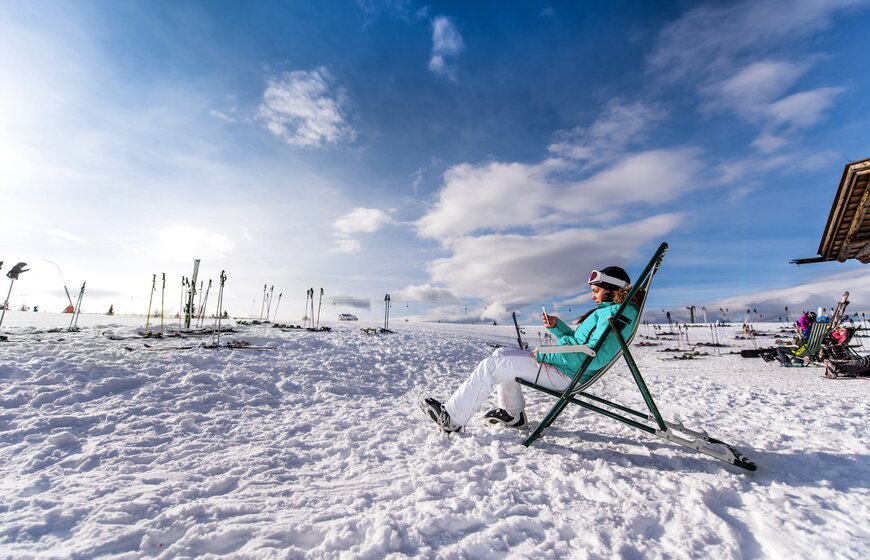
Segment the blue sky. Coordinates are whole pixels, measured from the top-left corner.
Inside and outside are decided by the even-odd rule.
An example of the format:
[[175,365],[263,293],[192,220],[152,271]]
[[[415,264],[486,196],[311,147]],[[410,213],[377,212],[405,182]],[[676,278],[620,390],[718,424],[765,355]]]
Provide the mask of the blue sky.
[[12,300],[54,310],[66,304],[55,261],[73,292],[87,280],[86,311],[145,312],[152,274],[167,273],[167,310],[177,310],[181,275],[190,276],[193,258],[202,258],[201,279],[227,271],[226,306],[232,314],[259,314],[264,283],[283,295],[278,319],[299,321],[308,287],[323,288],[328,316],[348,311],[373,320],[383,316],[383,294],[391,292],[394,316],[449,320],[503,320],[515,309],[529,315],[540,303],[567,315],[588,306],[587,271],[617,263],[636,275],[662,240],[671,244],[651,306],[676,311],[688,305],[750,307],[767,313],[830,304],[837,293],[850,288],[856,307],[867,309],[870,286],[860,263],[833,263],[796,267],[789,260],[814,255],[846,161],[870,158],[868,80],[862,69],[867,53],[861,23],[870,12],[868,0],[712,2],[436,2],[341,0],[331,2],[2,2],[0,12],[0,260],[29,262],[33,270],[16,285]]

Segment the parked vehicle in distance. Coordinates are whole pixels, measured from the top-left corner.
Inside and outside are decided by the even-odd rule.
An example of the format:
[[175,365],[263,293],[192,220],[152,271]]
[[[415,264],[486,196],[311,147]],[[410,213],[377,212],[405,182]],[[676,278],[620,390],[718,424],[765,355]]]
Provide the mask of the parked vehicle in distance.
[[343,313],[339,315],[339,320],[342,321],[356,321],[359,319],[355,315],[347,313]]

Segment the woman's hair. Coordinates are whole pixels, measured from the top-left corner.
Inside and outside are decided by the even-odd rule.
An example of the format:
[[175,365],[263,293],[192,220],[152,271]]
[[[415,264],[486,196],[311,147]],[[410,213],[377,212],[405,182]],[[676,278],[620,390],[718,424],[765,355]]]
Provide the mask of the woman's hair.
[[[622,303],[628,295],[632,288],[630,284],[612,293],[612,301],[616,303]],[[637,290],[633,298],[631,303],[639,307],[643,299],[644,291],[642,288]]]
[[[623,303],[628,295],[632,288],[632,285],[628,285],[615,291],[606,290],[604,301],[613,302],[619,304]],[[632,304],[639,308],[643,300],[644,289],[640,287],[632,298]],[[594,307],[578,318],[575,324],[580,324],[594,312],[598,306]]]

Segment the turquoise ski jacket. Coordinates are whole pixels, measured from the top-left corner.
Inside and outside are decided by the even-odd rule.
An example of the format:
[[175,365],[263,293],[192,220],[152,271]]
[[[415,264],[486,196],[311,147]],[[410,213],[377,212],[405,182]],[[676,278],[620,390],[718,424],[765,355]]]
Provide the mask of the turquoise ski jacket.
[[[558,337],[558,345],[585,345],[592,348],[604,334],[608,324],[608,319],[616,314],[620,304],[612,302],[602,302],[594,312],[590,315],[574,330],[558,318],[555,327],[547,329]],[[536,357],[537,361],[553,365],[562,373],[573,378],[579,370],[584,359],[588,355],[581,353],[537,353]],[[619,352],[620,346],[615,336],[608,336],[589,366],[580,382],[584,382],[604,366]],[[622,334],[627,337],[630,333],[637,318],[638,310],[636,306],[630,304],[625,308],[624,315],[630,322],[620,329]]]

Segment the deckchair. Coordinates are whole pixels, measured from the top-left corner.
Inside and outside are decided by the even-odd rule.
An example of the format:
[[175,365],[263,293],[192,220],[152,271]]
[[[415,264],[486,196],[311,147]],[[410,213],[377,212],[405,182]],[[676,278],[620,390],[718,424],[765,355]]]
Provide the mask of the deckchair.
[[[668,422],[663,419],[628,347],[641,324],[641,315],[649,293],[652,280],[659,267],[668,248],[668,243],[662,243],[635,283],[626,298],[613,317],[609,318],[605,333],[592,348],[585,346],[565,346],[543,347],[538,350],[543,353],[571,351],[586,354],[571,382],[563,392],[556,391],[521,378],[515,378],[518,383],[559,399],[524,443],[528,447],[550,426],[570,403],[603,415],[674,443],[685,446],[715,458],[751,471],[756,470],[756,465],[731,446],[711,437],[704,431],[687,428],[679,422]],[[585,391],[597,382],[620,358],[624,358],[649,412],[641,412],[588,393]],[[592,359],[610,336],[615,336],[621,349],[608,364],[594,372],[588,372]],[[641,296],[637,318],[633,323],[627,320],[625,313],[627,307],[639,292]],[[622,333],[619,324],[631,329],[626,335]]]
[[820,352],[826,339],[833,329],[833,324],[828,322],[816,322],[811,325],[808,335],[806,343],[791,352],[791,362],[783,365],[792,367],[797,366],[803,366],[820,361]]
[[860,355],[851,344],[852,339],[860,327],[847,327],[847,337],[842,343],[838,344],[828,340],[824,341],[820,356],[827,358],[835,362],[848,361],[860,358]]
[[822,362],[824,357],[822,351],[826,344],[832,331],[838,327],[846,308],[849,304],[849,292],[845,292],[838,302],[838,305],[830,320],[822,322],[818,321],[812,324],[808,334],[806,343],[792,352],[791,363],[782,365],[793,366],[803,366]]

